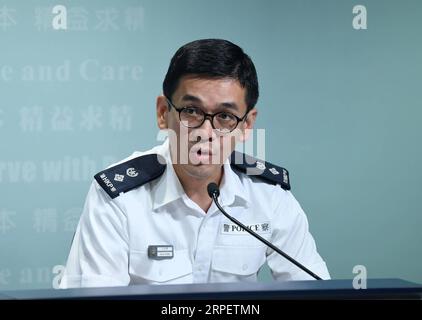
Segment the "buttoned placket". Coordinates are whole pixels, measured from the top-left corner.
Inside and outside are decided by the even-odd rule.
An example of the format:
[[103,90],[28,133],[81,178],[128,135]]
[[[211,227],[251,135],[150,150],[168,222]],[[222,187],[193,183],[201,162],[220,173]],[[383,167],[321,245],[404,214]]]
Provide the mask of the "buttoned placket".
[[220,217],[221,215],[213,202],[207,213],[204,212],[198,205],[185,195],[183,196],[183,200],[188,207],[195,211],[195,213],[202,217],[197,236],[196,244],[193,256],[192,266],[193,276],[193,283],[203,283],[209,281],[212,257],[213,250],[218,232],[220,221]]

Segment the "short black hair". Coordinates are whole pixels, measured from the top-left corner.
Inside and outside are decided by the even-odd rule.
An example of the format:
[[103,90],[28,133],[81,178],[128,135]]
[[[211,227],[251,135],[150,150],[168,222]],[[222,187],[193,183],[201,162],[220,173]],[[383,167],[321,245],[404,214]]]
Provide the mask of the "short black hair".
[[173,94],[176,90],[180,79],[186,75],[196,75],[200,78],[231,78],[237,80],[246,90],[245,101],[249,112],[256,104],[258,99],[259,93],[258,79],[255,67],[249,56],[238,46],[229,41],[221,39],[201,39],[186,44],[179,48],[172,58],[166,75],[163,84],[163,94],[171,100]]

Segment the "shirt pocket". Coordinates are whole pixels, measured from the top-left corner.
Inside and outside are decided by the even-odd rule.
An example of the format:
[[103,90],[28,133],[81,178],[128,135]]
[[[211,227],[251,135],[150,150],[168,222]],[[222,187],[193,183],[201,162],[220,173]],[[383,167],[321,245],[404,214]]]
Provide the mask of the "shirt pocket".
[[131,279],[131,284],[161,284],[184,283],[192,283],[192,265],[188,250],[174,250],[174,257],[170,259],[157,260],[149,258],[147,252],[139,251],[130,251],[129,268],[129,272]]
[[256,276],[260,268],[265,262],[266,258],[265,253],[266,249],[262,246],[258,247],[241,247],[219,246],[214,248],[213,254],[212,267],[213,271],[218,271],[213,277],[215,281],[226,281],[251,280],[256,281]]

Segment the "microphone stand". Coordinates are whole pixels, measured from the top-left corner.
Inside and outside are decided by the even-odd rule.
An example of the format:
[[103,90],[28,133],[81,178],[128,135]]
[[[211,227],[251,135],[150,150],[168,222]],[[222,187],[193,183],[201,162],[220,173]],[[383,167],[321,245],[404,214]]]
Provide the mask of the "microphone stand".
[[275,246],[264,238],[259,235],[248,228],[238,220],[228,214],[221,206],[218,201],[218,197],[219,191],[217,186],[217,189],[210,192],[211,197],[220,211],[230,220],[242,228],[257,239],[262,242],[295,265],[310,275],[317,280],[323,280],[320,277],[307,268]]

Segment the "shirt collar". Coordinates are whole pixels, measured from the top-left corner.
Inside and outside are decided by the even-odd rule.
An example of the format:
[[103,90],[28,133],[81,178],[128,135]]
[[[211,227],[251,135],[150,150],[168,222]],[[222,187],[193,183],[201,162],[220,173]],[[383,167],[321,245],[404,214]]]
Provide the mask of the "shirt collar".
[[171,159],[169,145],[169,139],[166,139],[163,144],[156,149],[156,153],[160,154],[166,161],[166,169],[161,177],[153,181],[151,190],[152,194],[153,206],[153,210],[165,205],[182,197],[185,193],[183,187],[180,182],[174,170]]
[[227,158],[223,166],[224,170],[224,174],[222,180],[220,184],[220,195],[219,200],[222,205],[229,206],[242,206],[249,207],[250,203],[249,195],[247,191],[240,180],[239,176],[235,173],[231,167],[229,158],[228,160]]
[[[153,210],[170,203],[184,196],[185,192],[173,167],[170,154],[169,139],[166,139],[162,145],[157,147],[154,151],[164,157],[166,161],[166,169],[162,176],[151,183],[151,189],[153,204]],[[224,172],[222,180],[220,184],[220,193],[219,202],[224,206],[243,206],[248,207],[250,203],[249,195],[241,182],[239,177],[233,170],[230,165],[230,160],[227,158],[223,166]]]

